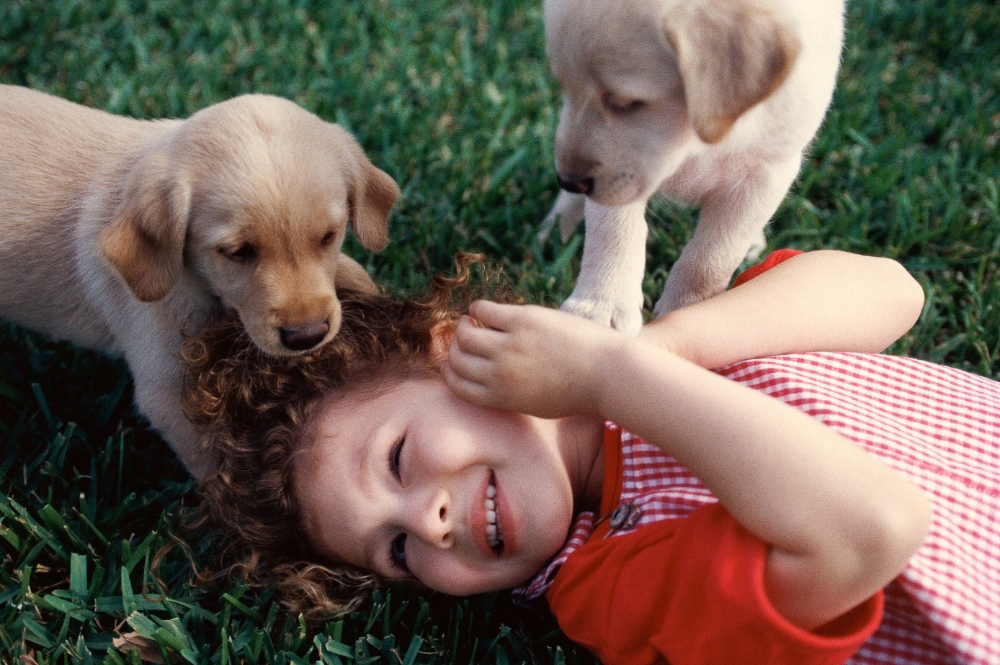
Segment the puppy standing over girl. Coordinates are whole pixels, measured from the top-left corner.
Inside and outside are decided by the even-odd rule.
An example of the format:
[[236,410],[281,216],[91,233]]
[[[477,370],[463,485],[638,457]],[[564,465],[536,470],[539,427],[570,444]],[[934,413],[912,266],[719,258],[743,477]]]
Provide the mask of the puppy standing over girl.
[[565,632],[609,663],[881,663],[991,663],[1000,658],[1000,525],[1000,385],[984,378],[910,359],[812,350],[878,352],[909,329],[922,307],[920,287],[894,262],[827,251],[792,257],[736,289],[651,323],[636,339],[554,310],[476,301],[465,318],[448,305],[448,283],[425,302],[369,297],[344,298],[343,333],[313,356],[273,360],[248,351],[233,353],[234,331],[214,330],[188,342],[192,375],[187,404],[223,461],[205,488],[211,519],[227,532],[231,569],[253,583],[280,582],[289,605],[318,613],[348,609],[360,589],[382,580],[411,579],[446,593],[469,594],[523,585],[521,595],[545,595]]

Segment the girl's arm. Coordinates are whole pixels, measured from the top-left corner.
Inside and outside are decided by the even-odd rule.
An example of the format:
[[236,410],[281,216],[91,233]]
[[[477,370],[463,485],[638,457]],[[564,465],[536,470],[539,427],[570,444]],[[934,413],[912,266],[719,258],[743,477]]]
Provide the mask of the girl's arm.
[[857,255],[833,250],[824,250],[801,254],[783,262],[742,285],[709,299],[670,313],[646,325],[639,336],[704,367],[715,368],[743,359],[806,351],[835,351],[880,352],[904,334],[914,324],[922,309],[924,298],[923,290],[901,265],[890,259]]
[[925,535],[929,512],[922,494],[905,479],[834,432],[792,407],[718,376],[639,338],[635,339],[562,312],[537,307],[501,305],[479,301],[470,310],[484,327],[462,320],[442,371],[449,386],[461,397],[480,404],[547,417],[587,413],[605,416],[673,455],[711,489],[736,520],[771,547],[765,570],[765,589],[775,608],[791,621],[810,630],[836,618],[875,593],[900,572]]

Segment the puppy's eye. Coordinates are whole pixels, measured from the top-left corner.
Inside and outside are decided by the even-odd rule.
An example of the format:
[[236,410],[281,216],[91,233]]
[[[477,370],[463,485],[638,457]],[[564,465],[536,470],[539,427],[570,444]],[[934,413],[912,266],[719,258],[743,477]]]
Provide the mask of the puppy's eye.
[[249,263],[257,258],[257,250],[251,243],[243,243],[234,249],[228,248],[218,248],[219,253],[234,261],[244,263]]
[[321,247],[326,247],[332,244],[336,237],[336,233],[333,231],[328,231],[323,237],[320,242]]
[[640,100],[624,98],[610,94],[605,94],[603,100],[604,106],[611,112],[615,114],[622,115],[630,114],[640,110],[645,107],[646,102]]

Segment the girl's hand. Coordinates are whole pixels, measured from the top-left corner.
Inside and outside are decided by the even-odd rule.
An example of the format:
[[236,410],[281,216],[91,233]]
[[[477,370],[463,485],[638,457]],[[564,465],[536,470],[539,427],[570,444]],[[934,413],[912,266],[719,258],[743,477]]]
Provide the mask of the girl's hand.
[[442,371],[446,384],[463,399],[484,406],[549,418],[586,414],[596,414],[602,362],[613,348],[627,340],[616,331],[557,310],[535,306],[507,305],[478,300],[470,308],[470,316],[463,317],[458,326]]

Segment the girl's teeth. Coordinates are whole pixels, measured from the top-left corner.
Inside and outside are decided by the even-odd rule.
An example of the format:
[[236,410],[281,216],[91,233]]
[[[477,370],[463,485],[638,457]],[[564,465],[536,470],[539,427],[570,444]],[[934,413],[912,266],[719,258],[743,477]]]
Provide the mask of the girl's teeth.
[[486,534],[488,543],[491,547],[495,548],[503,542],[503,537],[498,520],[498,516],[496,510],[496,504],[494,500],[496,496],[496,488],[492,478],[487,487],[484,505],[486,513]]

